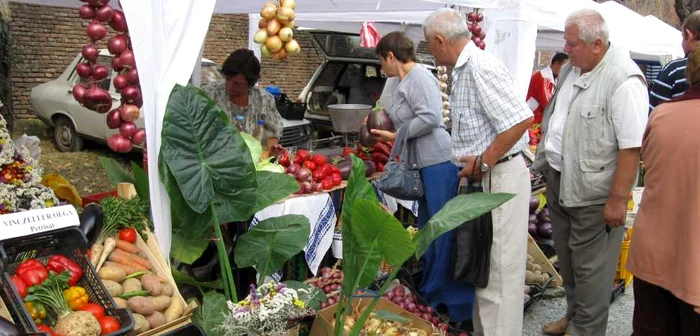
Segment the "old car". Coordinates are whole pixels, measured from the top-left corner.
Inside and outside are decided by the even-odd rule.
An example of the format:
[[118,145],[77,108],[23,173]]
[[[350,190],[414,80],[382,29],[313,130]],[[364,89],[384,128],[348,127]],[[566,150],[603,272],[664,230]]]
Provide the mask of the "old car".
[[[72,97],[72,89],[74,85],[83,81],[75,71],[76,66],[83,60],[82,55],[78,54],[66,69],[57,79],[38,85],[32,89],[30,97],[31,106],[30,113],[36,116],[53,129],[53,138],[58,149],[63,152],[73,152],[81,150],[86,139],[104,143],[109,136],[119,131],[108,128],[105,120],[107,114],[100,114],[83,107]],[[280,142],[284,147],[305,145],[311,135],[311,123],[306,120],[296,120],[292,121],[283,119],[283,136]],[[206,59],[202,59],[201,68],[201,83],[224,80],[216,63]],[[104,89],[109,91],[115,107],[121,98],[119,93],[115,90],[112,79],[117,73],[114,71],[98,84]],[[98,63],[111,69],[111,54],[105,49],[100,51]],[[143,114],[134,122],[139,127],[144,127],[144,119]]]

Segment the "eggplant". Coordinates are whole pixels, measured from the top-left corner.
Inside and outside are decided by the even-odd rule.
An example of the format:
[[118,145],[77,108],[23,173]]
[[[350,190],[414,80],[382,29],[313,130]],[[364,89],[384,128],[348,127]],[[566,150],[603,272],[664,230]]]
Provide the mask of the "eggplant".
[[377,144],[377,140],[370,134],[367,124],[363,124],[360,129],[360,143],[365,147],[371,147]]
[[345,160],[336,165],[337,166],[341,173],[342,180],[348,180],[352,170],[352,160]]
[[534,223],[530,222],[528,226],[528,231],[530,235],[535,236],[537,235],[538,230],[538,226]]
[[101,205],[94,203],[90,203],[85,207],[80,215],[80,223],[79,227],[80,231],[84,234],[88,242],[88,246],[92,246],[96,240],[103,227],[104,218],[103,211]]
[[550,215],[548,208],[543,208],[541,212],[538,214],[538,218],[540,222],[551,222]]
[[539,206],[540,203],[539,198],[540,197],[535,196],[531,196],[530,203],[530,213],[535,213],[535,212]]
[[365,176],[368,177],[372,176],[376,171],[376,166],[374,162],[369,160],[366,160],[364,161],[365,165]]
[[539,236],[546,238],[551,238],[552,236],[552,224],[549,222],[541,222],[537,227],[537,232]]
[[528,216],[530,217],[529,218],[528,222],[531,224],[537,224],[538,222],[538,220],[537,215],[533,214],[532,214]]
[[5,336],[18,336],[22,335],[22,334],[16,326],[8,320],[3,317],[0,317],[0,335]]
[[394,126],[392,121],[390,117],[386,111],[380,107],[374,109],[370,112],[368,117],[367,122],[368,131],[375,129],[393,132],[394,130]]

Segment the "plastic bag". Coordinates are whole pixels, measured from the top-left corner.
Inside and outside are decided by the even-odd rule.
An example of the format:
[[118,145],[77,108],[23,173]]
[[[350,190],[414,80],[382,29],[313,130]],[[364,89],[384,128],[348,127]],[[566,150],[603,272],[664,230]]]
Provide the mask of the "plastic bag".
[[19,153],[22,151],[22,147],[25,147],[29,151],[30,155],[35,162],[39,162],[41,156],[40,139],[36,136],[29,136],[24,134],[19,138],[14,141],[15,152]]

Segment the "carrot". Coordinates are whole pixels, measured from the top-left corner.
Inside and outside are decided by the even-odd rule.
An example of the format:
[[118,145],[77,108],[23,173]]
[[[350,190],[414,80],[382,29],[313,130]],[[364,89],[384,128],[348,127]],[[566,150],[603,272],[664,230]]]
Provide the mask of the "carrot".
[[137,246],[133,244],[123,240],[117,240],[116,247],[131,253],[135,254],[141,251]]
[[137,263],[149,270],[153,268],[148,260],[138,256],[134,254],[129,253],[119,248],[117,248],[112,252],[124,256]]
[[103,266],[107,266],[119,268],[125,271],[126,274],[131,274],[135,272],[140,271],[134,267],[133,267],[116,262],[112,261],[106,261]]
[[127,255],[120,253],[116,250],[115,250],[108,257],[109,261],[115,262],[124,265],[131,267],[137,270],[148,270],[147,268],[130,258]]

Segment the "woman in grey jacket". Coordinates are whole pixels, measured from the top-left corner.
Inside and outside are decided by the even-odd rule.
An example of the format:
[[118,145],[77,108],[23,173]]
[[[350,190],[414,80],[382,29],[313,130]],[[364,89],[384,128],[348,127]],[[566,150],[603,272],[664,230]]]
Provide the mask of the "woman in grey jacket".
[[[399,81],[391,93],[391,106],[385,106],[396,128],[406,127],[408,136],[406,161],[412,168],[419,169],[424,188],[424,195],[419,201],[418,225],[420,229],[457,193],[459,169],[451,161],[451,138],[446,129],[442,116],[442,99],[438,81],[429,70],[415,62],[415,50],[413,42],[402,32],[392,32],[382,38],[376,48],[384,73],[389,77],[398,77]],[[449,232],[440,236],[429,248],[422,258],[423,277],[419,290],[422,296],[436,309],[446,307],[453,322],[471,320],[474,297],[474,288],[466,283],[459,283],[452,280],[452,257],[454,242],[454,234]],[[380,141],[395,141],[396,133],[377,130],[372,130],[372,134]]]

